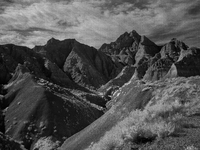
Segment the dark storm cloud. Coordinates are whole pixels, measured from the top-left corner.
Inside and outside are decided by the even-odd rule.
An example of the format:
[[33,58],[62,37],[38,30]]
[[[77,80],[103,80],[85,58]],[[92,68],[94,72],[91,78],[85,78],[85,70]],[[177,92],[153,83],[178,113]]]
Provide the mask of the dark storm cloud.
[[198,3],[194,5],[189,8],[188,7],[187,14],[192,16],[196,16],[200,14],[200,2],[198,2]]

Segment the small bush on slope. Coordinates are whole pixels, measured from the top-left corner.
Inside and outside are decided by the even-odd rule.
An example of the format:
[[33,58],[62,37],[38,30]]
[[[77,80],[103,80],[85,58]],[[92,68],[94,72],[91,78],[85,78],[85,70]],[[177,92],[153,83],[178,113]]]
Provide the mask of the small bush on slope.
[[145,139],[150,141],[156,138],[162,138],[170,135],[174,133],[177,129],[181,128],[180,124],[180,120],[185,116],[191,115],[199,112],[200,108],[200,77],[194,77],[192,78],[182,78],[166,80],[165,82],[157,82],[150,85],[155,89],[152,98],[145,108],[144,110],[134,110],[130,112],[129,116],[120,122],[103,136],[98,143],[93,143],[89,146],[87,150],[118,150],[122,149],[123,145],[129,142],[137,143],[139,139]]

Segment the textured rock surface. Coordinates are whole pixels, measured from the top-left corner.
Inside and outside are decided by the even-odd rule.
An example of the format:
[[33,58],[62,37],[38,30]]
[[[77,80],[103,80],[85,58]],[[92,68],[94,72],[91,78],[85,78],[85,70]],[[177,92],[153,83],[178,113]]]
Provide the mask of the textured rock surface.
[[0,131],[0,149],[3,150],[27,150],[23,147],[25,146],[23,146],[7,136],[3,135]]
[[98,88],[98,92],[103,93],[104,97],[108,100],[110,99],[110,95],[111,97],[113,93],[114,92],[130,80],[134,73],[135,69],[135,67],[133,66],[127,66],[125,67],[124,67],[122,71],[118,74],[118,76],[111,80],[100,88],[99,90]]
[[77,42],[76,43],[73,49],[70,53],[68,57],[67,57],[63,67],[64,71],[65,72],[71,76],[71,77],[75,82],[87,87],[88,85],[91,89],[93,87],[98,88],[99,86],[104,84],[116,74],[116,69],[115,65],[109,57],[93,48],[81,44]]
[[[13,74],[15,72],[15,68],[16,68],[18,64],[23,64],[30,70],[32,74],[36,74],[38,77],[42,77],[44,78],[48,77],[48,71],[44,66],[44,61],[42,57],[30,49],[26,47],[18,46],[10,44],[6,45],[4,45],[0,46],[0,51],[1,55],[0,58],[0,63],[1,69],[5,70],[4,71],[3,74],[2,83],[4,83],[4,84],[12,77],[11,74]],[[2,64],[4,65],[1,65]]]
[[146,36],[141,36],[135,31],[131,31],[133,32],[127,33],[127,32],[120,36],[116,41],[109,44],[103,44],[102,46],[99,50],[106,53],[106,54],[110,55],[111,58],[120,62],[124,65],[133,65],[136,67],[137,75],[139,79],[143,78],[149,66],[148,65],[148,61],[157,54],[160,50],[159,46],[158,46],[153,42],[149,40]]
[[169,77],[168,72],[172,65],[172,64],[177,62],[179,58],[183,57],[181,53],[188,53],[187,51],[188,46],[186,45],[182,42],[176,39],[172,39],[170,42],[163,46],[159,54],[158,52],[148,63],[149,63],[148,66],[149,66],[144,76],[144,79],[147,80],[153,80],[153,81],[161,79],[165,77]]
[[179,59],[173,64],[168,73],[166,76],[167,77],[178,77],[176,76],[188,77],[193,76],[200,75],[200,49],[196,48],[191,48],[187,50],[182,50],[180,53]]
[[111,42],[110,44],[103,44],[99,50],[100,51],[101,51],[112,57],[114,59],[118,60],[118,62],[120,62],[125,65],[133,65],[135,62],[135,55],[138,49],[140,40],[141,40],[141,36],[135,31],[133,30],[132,32],[128,33],[126,32],[118,38],[115,42]]
[[48,41],[46,45],[34,48],[34,51],[41,54],[49,59],[50,61],[55,63],[61,70],[65,72],[65,73],[70,79],[79,84],[85,87],[92,88],[97,88],[101,85],[104,84],[117,75],[121,69],[119,66],[115,65],[115,63],[107,56],[103,53],[98,51],[94,48],[80,43],[75,40],[71,39],[61,41],[54,39],[52,39]]
[[17,69],[15,74],[6,87],[8,89],[8,93],[4,96],[8,106],[5,113],[5,134],[9,135],[14,139],[22,142],[22,143],[26,148],[31,149],[35,148],[44,149],[47,143],[51,143],[49,146],[49,150],[58,147],[64,140],[82,129],[88,125],[103,114],[99,108],[92,105],[92,101],[88,102],[80,96],[78,97],[68,90],[67,89],[43,79],[34,76],[30,74],[28,70],[25,66],[19,65]]

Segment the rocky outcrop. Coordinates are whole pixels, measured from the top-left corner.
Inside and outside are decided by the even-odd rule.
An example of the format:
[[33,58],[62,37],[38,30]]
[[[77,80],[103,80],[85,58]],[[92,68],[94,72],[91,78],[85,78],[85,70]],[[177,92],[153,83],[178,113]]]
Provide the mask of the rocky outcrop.
[[153,42],[149,40],[146,36],[142,36],[141,39],[140,44],[139,42],[139,47],[136,54],[135,58],[136,64],[135,62],[135,66],[139,66],[140,65],[146,60],[148,60],[153,57],[160,51],[157,45]]
[[94,48],[80,43],[75,40],[71,39],[61,41],[54,39],[52,39],[48,41],[46,45],[34,48],[34,51],[42,55],[48,59],[53,63],[54,63],[72,80],[76,83],[80,85],[85,87],[94,89],[99,87],[99,86],[104,84],[117,75],[121,69],[121,68],[112,61],[108,56],[101,52],[99,52]]
[[46,59],[44,63],[45,68],[49,71],[50,75],[49,76],[51,80],[52,81],[57,84],[68,87],[74,87],[81,88],[77,86],[63,71],[54,63],[47,59]]
[[22,145],[19,143],[15,141],[11,138],[7,136],[6,136],[0,132],[0,149],[3,150],[26,150],[23,145]]
[[8,82],[8,80],[13,76],[11,76],[15,71],[16,68],[18,64],[23,64],[29,69],[31,73],[36,75],[39,77],[46,78],[49,76],[49,72],[48,71],[44,66],[44,61],[42,57],[30,49],[26,47],[18,46],[12,44],[8,44],[6,45],[1,45],[0,48],[0,54],[1,52],[0,61],[0,69],[2,69],[3,73],[2,71],[1,77],[3,81],[1,82],[4,84]]
[[60,69],[62,69],[66,59],[68,55],[69,55],[73,48],[74,44],[77,41],[74,39],[68,39],[61,41],[60,41],[56,39],[52,38],[43,46],[37,46],[34,48],[33,49],[35,52],[39,53],[47,58],[52,62],[56,64]]
[[[168,58],[158,59],[160,57],[156,57],[151,60],[153,61],[150,61],[150,64],[143,78],[145,80],[155,81],[161,79],[165,77],[171,67],[173,63],[173,61],[172,60]],[[159,53],[158,55],[160,55]],[[155,61],[156,60],[158,61]]]
[[172,60],[174,62],[176,62],[178,59],[180,55],[181,50],[187,50],[188,46],[184,43],[174,38],[162,48],[160,53],[161,55],[162,60],[164,58],[168,58]]
[[160,50],[158,46],[153,42],[148,39],[148,38],[144,36],[143,35],[139,44],[139,48],[138,49],[135,57],[135,61],[136,61],[134,65],[136,67],[137,77],[138,79],[142,79],[146,72],[149,67],[149,62]]
[[200,75],[200,65],[199,67],[200,61],[200,49],[196,48],[191,48],[187,50],[182,50],[178,59],[171,67],[166,77],[179,77],[177,76],[184,77],[188,77],[193,76]]
[[134,30],[131,32],[130,33],[126,32],[119,37],[115,42],[111,42],[110,44],[104,44],[101,46],[99,50],[107,54],[111,55],[115,54],[119,54],[124,48],[128,48],[132,47],[133,49],[131,50],[135,50],[139,47],[138,46],[141,36]]
[[145,36],[141,36],[135,31],[131,31],[133,32],[127,33],[127,32],[120,36],[116,41],[109,44],[103,44],[101,48],[98,50],[105,53],[111,57],[112,59],[117,60],[122,64],[126,66],[127,65],[133,65],[136,67],[137,75],[139,79],[143,78],[149,66],[148,61],[152,58],[160,51],[160,49],[155,43],[150,40]]
[[99,86],[104,84],[110,80],[108,79],[110,79],[117,74],[117,68],[110,58],[101,52],[96,51],[95,49],[81,44],[80,43],[76,43],[73,49],[67,58],[63,67],[64,71],[65,72],[71,76],[71,77],[75,82],[80,84],[85,87],[90,87],[90,88],[94,87],[98,88]]
[[141,39],[141,37],[137,32],[133,30],[134,31],[130,32],[131,33],[126,32],[118,38],[115,42],[111,42],[110,44],[104,44],[100,47],[99,51],[101,51],[112,57],[114,59],[116,59],[124,65],[133,65],[135,63],[135,59],[134,59],[139,46],[139,43]]
[[135,69],[135,67],[133,66],[127,66],[125,67],[124,67],[122,71],[118,74],[118,76],[111,80],[100,88],[99,90],[98,88],[98,92],[103,93],[103,96],[108,100],[110,100],[113,93],[121,87],[130,80],[134,73]]
[[144,79],[147,80],[153,80],[153,81],[161,79],[165,77],[170,69],[173,63],[177,62],[180,56],[181,56],[181,52],[183,53],[187,51],[188,46],[186,45],[182,42],[176,39],[172,39],[170,42],[163,46],[160,52],[156,54],[154,58],[153,58],[147,63],[149,63],[148,67],[149,66],[144,76]]

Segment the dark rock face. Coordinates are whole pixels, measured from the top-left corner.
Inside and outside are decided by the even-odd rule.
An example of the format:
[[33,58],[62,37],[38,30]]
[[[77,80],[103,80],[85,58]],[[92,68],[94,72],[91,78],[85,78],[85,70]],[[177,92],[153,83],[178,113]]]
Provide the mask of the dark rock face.
[[114,60],[116,60],[124,65],[134,65],[136,68],[137,74],[139,79],[143,78],[144,75],[149,66],[148,65],[148,61],[153,57],[160,51],[160,49],[155,43],[151,41],[145,36],[141,36],[135,31],[131,31],[133,32],[127,33],[127,32],[120,36],[116,41],[109,44],[105,44],[98,50],[104,52],[109,55]]
[[180,53],[179,59],[173,64],[168,73],[166,76],[167,77],[177,77],[179,76],[184,77],[188,77],[193,76],[200,75],[200,65],[199,67],[200,61],[200,49],[196,48],[191,48],[187,50],[182,50]]
[[3,150],[27,150],[23,147],[25,146],[23,146],[7,136],[3,135],[0,131],[0,149]]
[[77,42],[72,50],[68,57],[67,57],[63,67],[64,72],[65,72],[70,75],[73,80],[77,83],[81,84],[82,86],[86,86],[98,88],[101,85],[105,84],[110,79],[114,76],[116,75],[116,71],[117,67],[115,65],[109,57],[93,48],[81,44]]
[[148,69],[149,65],[149,63],[150,59],[151,59],[160,51],[158,46],[147,38],[148,37],[142,36],[139,46],[139,47],[136,54],[135,59],[136,62],[135,63],[137,75],[137,78],[142,79],[145,74],[147,69]]
[[133,47],[133,51],[135,47],[135,49],[137,49],[141,36],[135,31],[130,32],[132,33],[128,33],[126,32],[118,38],[115,42],[111,42],[110,44],[103,44],[99,50],[103,52],[111,55],[115,54],[119,54],[124,48],[128,48]]
[[145,60],[155,56],[155,53],[156,55],[159,51],[159,49],[157,45],[153,42],[149,40],[146,36],[142,36],[141,39],[140,44],[139,42],[139,47],[136,54],[135,59],[136,61],[135,66],[138,66],[144,62],[142,61],[146,61]]
[[5,113],[5,134],[10,136],[16,140],[21,141],[26,148],[36,149],[40,149],[45,148],[45,142],[51,143],[48,149],[54,149],[57,147],[67,138],[81,130],[103,114],[99,108],[92,105],[92,101],[90,99],[90,103],[79,94],[80,96],[78,97],[68,90],[41,78],[38,78],[30,74],[29,70],[23,65],[19,65],[16,70],[16,72],[6,87],[8,89],[8,93],[4,96],[8,106]]
[[168,72],[171,67],[171,66],[173,63],[173,61],[169,60],[171,59],[165,58],[163,59],[159,59],[153,64],[149,67],[145,73],[144,77],[142,77],[146,80],[149,80],[154,81],[164,78],[165,76]]
[[35,47],[34,49],[37,53],[41,54],[51,61],[55,63],[68,77],[76,83],[80,84],[82,86],[90,88],[98,88],[99,86],[104,84],[117,75],[121,68],[120,68],[107,56],[103,53],[98,51],[94,48],[80,43],[75,40],[70,40],[72,39],[61,41],[53,39],[52,39],[50,40],[49,40],[45,46]]
[[162,47],[161,51],[154,56],[148,63],[149,63],[148,66],[149,66],[144,76],[144,79],[147,80],[154,80],[152,81],[158,80],[163,78],[167,75],[169,70],[171,67],[173,63],[177,62],[181,54],[181,52],[183,53],[187,51],[188,46],[183,43],[184,42],[179,41],[176,39],[172,39],[171,41],[164,46]]
[[173,39],[167,44],[162,48],[160,54],[161,54],[161,58],[167,58],[172,59],[173,62],[177,61],[179,57],[181,50],[187,50],[188,46],[184,43],[174,38],[175,39]]
[[26,47],[16,46],[17,45],[7,44],[9,45],[4,45],[0,46],[0,51],[1,55],[0,58],[0,62],[1,70],[3,71],[1,75],[1,83],[7,83],[10,78],[12,77],[11,74],[13,74],[15,72],[15,68],[16,68],[18,64],[23,64],[30,70],[32,74],[37,74],[38,78],[39,77],[47,78],[45,77],[48,76],[48,71],[44,66],[44,61],[42,57],[34,52],[30,49]]
[[33,50],[41,54],[47,58],[51,61],[55,63],[60,69],[62,69],[66,59],[68,55],[69,55],[73,48],[74,43],[76,42],[75,39],[69,39],[61,41],[57,40],[53,38],[49,40],[46,45],[42,46],[36,46]]
[[5,126],[4,119],[4,115],[2,109],[0,107],[0,132],[4,133],[5,131]]

